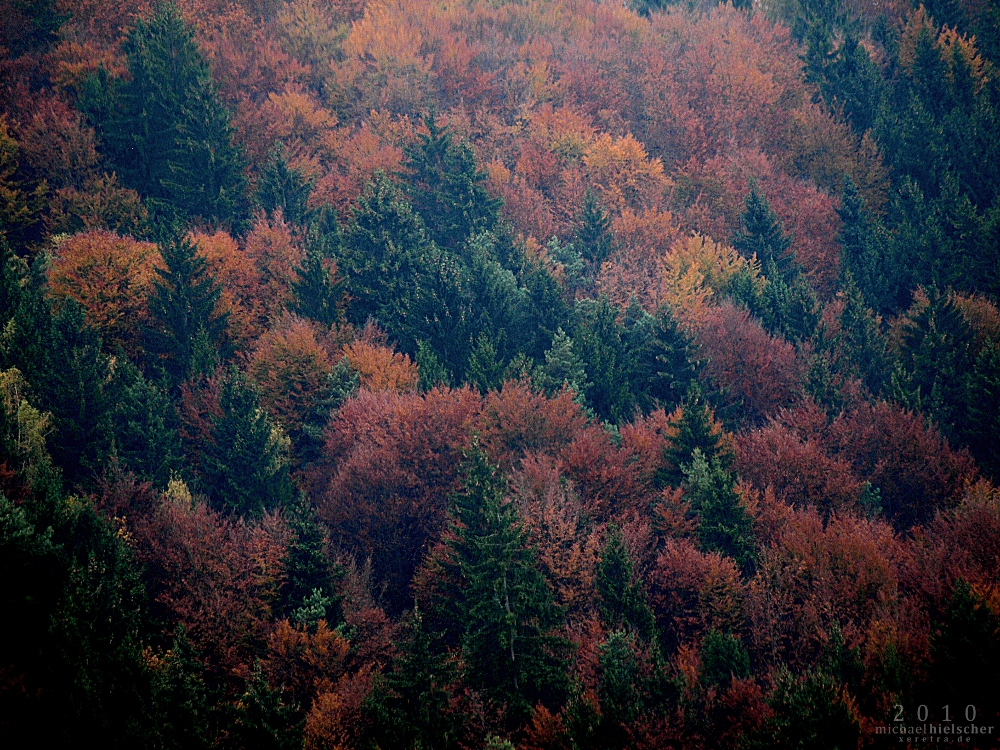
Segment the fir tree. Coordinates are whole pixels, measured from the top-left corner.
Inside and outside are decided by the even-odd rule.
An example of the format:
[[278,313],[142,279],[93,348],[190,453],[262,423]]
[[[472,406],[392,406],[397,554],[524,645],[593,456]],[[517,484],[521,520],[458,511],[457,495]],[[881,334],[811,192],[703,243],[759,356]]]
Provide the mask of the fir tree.
[[464,467],[462,489],[452,497],[452,517],[443,552],[430,563],[437,576],[432,592],[431,613],[448,641],[460,647],[464,665],[464,679],[473,688],[482,691],[497,707],[506,706],[510,720],[526,717],[537,703],[553,706],[562,701],[566,691],[565,664],[568,643],[554,633],[562,621],[562,614],[554,603],[548,583],[540,570],[514,504],[505,499],[506,486],[498,467],[490,464],[478,448],[473,450]]
[[873,395],[881,395],[887,386],[887,376],[892,370],[888,343],[873,312],[867,306],[849,271],[843,275],[843,307],[840,317],[840,327],[834,345],[846,361],[846,370],[860,379]]
[[182,451],[176,423],[177,419],[169,394],[144,378],[141,371],[121,353],[116,362],[110,388],[112,441],[112,454],[121,467],[134,473],[141,478],[163,487],[182,466]]
[[631,360],[624,340],[625,330],[617,321],[618,311],[607,298],[602,297],[599,301],[583,300],[578,303],[576,311],[578,321],[574,338],[574,347],[579,353],[591,381],[591,387],[587,393],[588,402],[602,419],[623,423],[632,417],[636,399],[631,389]]
[[284,146],[279,141],[272,150],[262,172],[257,192],[257,200],[261,208],[271,214],[280,208],[285,221],[298,226],[305,226],[310,213],[308,203],[313,186],[301,171],[290,166]]
[[744,679],[750,675],[750,659],[738,636],[712,629],[706,635],[702,642],[700,650],[701,668],[700,678],[703,684],[724,689],[730,685],[733,679]]
[[340,249],[341,237],[335,210],[330,207],[324,207],[308,229],[303,264],[295,269],[296,275],[291,283],[296,298],[292,309],[299,314],[328,327],[343,320],[348,280],[341,276],[336,267],[335,258]]
[[692,381],[680,407],[681,418],[676,426],[677,434],[673,436],[664,450],[664,468],[658,472],[657,483],[661,486],[680,486],[686,475],[686,470],[693,460],[696,449],[707,461],[718,460],[723,469],[729,469],[734,459],[730,447],[724,442],[722,428],[715,420],[713,411],[706,401],[697,383]]
[[760,262],[765,274],[768,278],[777,277],[785,278],[795,269],[794,258],[790,250],[792,242],[790,237],[784,234],[782,225],[767,199],[753,184],[745,200],[744,209],[740,217],[740,229],[732,237],[733,246],[746,258],[756,257]]
[[258,515],[263,511],[284,507],[290,502],[292,490],[287,459],[288,441],[271,421],[260,405],[258,395],[244,375],[233,367],[223,382],[219,402],[222,415],[213,420],[210,439],[202,450],[201,465],[205,489],[216,506],[225,511],[247,516]]
[[849,275],[857,285],[868,307],[881,311],[888,308],[889,300],[886,294],[887,280],[882,269],[886,262],[887,238],[880,221],[870,215],[860,194],[850,177],[845,176],[841,204],[838,213],[841,220],[841,226],[837,239],[841,246],[840,263],[842,284]]
[[399,653],[393,663],[393,668],[373,692],[374,698],[369,709],[373,715],[376,737],[382,747],[421,747],[446,749],[456,747],[460,726],[461,718],[449,709],[452,693],[452,685],[456,678],[454,663],[440,646],[439,638],[427,629],[424,616],[419,607],[415,607],[408,615],[403,624],[405,634],[399,644]]
[[655,634],[655,620],[646,598],[641,581],[637,577],[622,531],[616,524],[609,524],[605,544],[596,568],[596,589],[600,599],[600,610],[606,627],[611,630],[629,629],[648,643],[653,643]]
[[681,402],[697,375],[697,366],[693,361],[693,342],[680,328],[669,306],[664,305],[657,311],[653,331],[653,338],[650,345],[654,362],[647,387],[652,397],[663,406],[668,408]]
[[752,575],[756,565],[756,549],[751,519],[735,490],[735,479],[731,472],[727,471],[718,457],[713,457],[710,462],[697,447],[685,472],[685,497],[689,499],[692,510],[699,518],[698,539],[703,550],[719,552],[732,558],[746,575]]
[[238,226],[245,220],[248,209],[243,155],[233,145],[229,116],[219,101],[212,78],[190,30],[175,6],[164,2],[149,20],[139,19],[123,46],[130,74],[129,80],[115,84],[104,96],[110,103],[103,119],[99,107],[90,107],[98,126],[107,155],[124,182],[142,194],[165,219],[197,217]]
[[331,623],[340,622],[339,599],[335,590],[335,581],[338,571],[332,566],[327,554],[328,537],[318,518],[313,506],[305,495],[299,495],[296,501],[289,504],[285,518],[292,535],[287,545],[282,563],[285,574],[279,594],[280,600],[279,611],[290,613],[311,598],[316,599],[316,593],[326,601],[321,617]]
[[499,219],[500,201],[491,197],[484,188],[485,176],[476,166],[472,149],[464,142],[456,142],[449,129],[437,127],[433,114],[423,118],[427,133],[419,134],[417,143],[405,150],[409,172],[409,193],[416,211],[422,217],[430,238],[440,247],[455,251],[473,234],[493,230]]
[[581,397],[585,397],[589,385],[585,367],[581,359],[574,350],[572,339],[560,327],[556,331],[551,347],[545,354],[545,362],[541,369],[541,385],[550,393],[556,392],[564,387],[568,387]]
[[207,261],[190,240],[180,237],[174,237],[161,244],[160,250],[166,268],[156,268],[157,276],[149,303],[153,324],[147,331],[147,349],[154,358],[154,365],[164,371],[173,385],[177,385],[191,374],[196,352],[196,344],[200,334],[214,349],[220,345],[226,328],[227,317],[215,310],[222,290],[209,274]]
[[468,367],[466,375],[466,381],[475,386],[483,393],[490,389],[499,386],[504,370],[503,363],[497,359],[497,351],[491,339],[484,333],[480,333],[475,346],[470,354]]
[[591,279],[595,278],[599,272],[602,264],[610,254],[612,248],[610,227],[611,223],[610,217],[600,204],[592,190],[588,188],[585,193],[584,200],[580,216],[580,225],[575,234],[574,242],[587,265],[588,274]]

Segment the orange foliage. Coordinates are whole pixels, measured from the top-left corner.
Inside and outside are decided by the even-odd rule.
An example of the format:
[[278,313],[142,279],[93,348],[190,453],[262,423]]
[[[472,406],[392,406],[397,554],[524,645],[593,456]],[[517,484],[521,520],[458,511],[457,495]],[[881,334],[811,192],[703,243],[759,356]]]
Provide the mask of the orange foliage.
[[240,345],[245,345],[256,339],[266,328],[267,320],[265,302],[262,298],[263,280],[257,267],[238,246],[235,240],[228,233],[218,231],[213,234],[194,233],[191,237],[207,260],[210,274],[221,285],[221,294],[217,309],[219,313],[228,315],[230,336]]
[[333,367],[331,355],[318,339],[314,325],[307,321],[290,316],[282,319],[280,323],[260,338],[250,356],[249,371],[260,391],[262,403],[295,441],[297,432],[314,412],[324,391],[326,380]]
[[141,339],[143,324],[148,315],[146,302],[157,277],[154,269],[161,260],[155,244],[135,240],[105,231],[89,231],[68,238],[57,244],[49,272],[50,289],[53,294],[70,297],[81,305],[89,322],[101,331],[106,345],[113,351],[120,345],[133,359],[142,355]]
[[398,353],[387,347],[374,345],[361,340],[357,340],[343,347],[344,356],[352,368],[359,374],[361,387],[371,391],[389,391],[403,393],[415,391],[419,381],[419,373],[416,364],[411,361],[408,355]]
[[257,215],[253,228],[244,241],[244,251],[256,266],[260,274],[259,304],[267,318],[274,318],[282,309],[293,301],[292,281],[296,273],[295,269],[303,263],[303,252],[298,243],[293,239],[289,225],[285,223],[280,213],[270,219],[262,214]]
[[268,655],[262,662],[263,670],[273,684],[283,685],[300,705],[309,706],[316,695],[333,691],[336,683],[344,673],[350,643],[336,631],[331,630],[325,620],[320,620],[314,633],[303,627],[293,627],[287,619],[279,623],[268,639]]

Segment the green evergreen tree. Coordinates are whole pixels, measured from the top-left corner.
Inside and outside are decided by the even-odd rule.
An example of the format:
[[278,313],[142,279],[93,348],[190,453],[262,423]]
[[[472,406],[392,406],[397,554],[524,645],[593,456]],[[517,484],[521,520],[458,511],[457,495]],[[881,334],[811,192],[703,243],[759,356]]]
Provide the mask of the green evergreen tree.
[[970,378],[967,403],[968,420],[961,426],[968,443],[980,467],[996,481],[1000,478],[1000,345],[992,341],[987,341],[978,354]]
[[745,200],[744,209],[740,217],[740,230],[734,233],[732,240],[734,247],[746,258],[756,257],[760,262],[765,274],[769,279],[779,277],[786,279],[795,268],[794,257],[790,250],[792,242],[791,238],[784,234],[782,225],[767,199],[753,184]]
[[612,248],[611,219],[599,202],[593,191],[588,188],[585,193],[584,200],[580,216],[580,225],[575,234],[574,241],[587,265],[588,274],[591,279],[595,278],[600,270],[602,264],[610,254]]
[[450,130],[437,125],[432,114],[423,119],[428,133],[418,135],[417,143],[405,149],[408,170],[409,194],[416,212],[421,216],[431,239],[440,247],[456,252],[470,235],[492,230],[498,223],[501,202],[488,194],[484,186],[486,175],[476,167],[473,151],[468,144],[456,141]]
[[466,375],[466,381],[475,386],[483,393],[490,389],[494,389],[498,387],[504,371],[503,363],[497,360],[497,351],[493,343],[485,333],[480,333],[475,346],[469,357],[469,363]]
[[336,566],[332,565],[327,553],[328,535],[319,520],[312,504],[305,495],[299,495],[295,501],[289,504],[285,517],[291,536],[286,548],[282,563],[285,574],[279,594],[279,611],[287,614],[299,607],[308,599],[315,599],[316,592],[327,601],[321,617],[333,625],[340,621],[339,602],[335,584],[341,572]]
[[519,519],[516,506],[505,498],[506,485],[498,466],[491,465],[477,447],[469,454],[463,472],[462,489],[453,496],[451,518],[443,554],[431,562],[436,573],[430,612],[447,641],[460,647],[464,668],[463,679],[498,707],[506,706],[508,719],[516,724],[527,717],[538,702],[553,707],[565,699],[567,642],[555,632],[562,622],[562,613],[554,603],[548,582],[536,563],[536,554]]
[[556,331],[551,347],[545,354],[545,362],[540,371],[541,386],[550,393],[554,393],[565,387],[572,389],[581,398],[585,397],[589,386],[585,367],[581,359],[575,352],[572,339],[560,327]]
[[301,266],[295,268],[296,274],[291,283],[296,298],[292,308],[296,313],[329,327],[343,320],[348,281],[337,272],[335,259],[340,249],[342,240],[335,210],[331,207],[324,207],[313,220],[307,232],[304,258]]
[[844,180],[841,205],[837,212],[842,222],[837,238],[841,246],[840,263],[842,285],[849,274],[857,286],[867,306],[879,311],[890,309],[890,295],[886,295],[889,282],[886,278],[884,269],[887,260],[888,240],[884,227],[878,219],[871,216],[857,188],[847,175]]
[[655,363],[652,367],[647,388],[652,397],[667,410],[680,403],[697,376],[698,368],[694,360],[694,348],[692,340],[680,328],[669,306],[663,305],[656,313],[651,344],[651,353]]
[[299,170],[290,166],[287,159],[287,154],[283,144],[277,142],[272,150],[264,167],[257,190],[257,200],[261,208],[271,214],[280,208],[285,221],[298,226],[305,226],[310,215],[308,202],[312,189],[311,181]]
[[257,515],[266,510],[286,507],[291,500],[292,490],[287,458],[288,442],[260,405],[257,393],[243,374],[233,367],[223,381],[219,402],[221,416],[213,420],[210,439],[202,448],[201,463],[202,477],[207,493],[218,509],[246,516]]
[[625,422],[632,418],[636,403],[634,394],[631,389],[631,369],[632,363],[627,347],[624,327],[617,321],[618,311],[606,297],[599,300],[581,300],[575,309],[577,320],[574,337],[574,349],[579,353],[591,382],[587,397],[589,404],[602,419],[618,422]]
[[923,300],[918,299],[907,314],[900,346],[899,358],[901,369],[897,371],[895,384],[896,397],[912,408],[923,411],[938,423],[945,434],[954,439],[960,434],[961,428],[968,420],[966,395],[975,360],[972,344],[972,334],[961,312],[953,303],[950,297],[931,288]]
[[713,411],[706,401],[697,382],[692,381],[680,406],[681,418],[677,426],[677,435],[671,439],[664,451],[664,468],[657,474],[657,483],[661,486],[680,486],[693,459],[696,450],[700,452],[706,461],[717,460],[723,469],[728,469],[732,465],[734,458],[731,451],[724,442],[721,430],[716,426]]
[[616,524],[610,524],[607,529],[605,544],[597,565],[595,578],[600,610],[606,627],[610,630],[628,629],[650,644],[655,643],[655,618],[646,598],[646,594],[641,581],[637,576],[622,531]]
[[122,46],[129,70],[129,79],[110,83],[111,89],[99,93],[99,81],[90,99],[83,102],[84,109],[89,110],[101,136],[104,151],[124,183],[137,190],[164,219],[197,217],[238,227],[245,221],[248,211],[243,155],[233,144],[229,116],[221,104],[210,72],[190,29],[173,3],[162,3],[149,19],[139,19]]
[[418,606],[403,620],[404,635],[399,644],[399,653],[385,679],[377,683],[367,709],[372,718],[376,744],[381,747],[436,748],[443,750],[457,747],[462,718],[449,708],[456,676],[455,663],[440,646],[440,639],[427,629],[424,616]]
[[715,686],[720,689],[728,688],[733,679],[744,679],[750,675],[750,659],[739,637],[729,633],[725,633],[712,629],[705,636],[702,642],[699,655],[701,660],[700,681],[707,686]]
[[145,379],[140,370],[121,352],[117,357],[112,380],[109,387],[109,398],[111,405],[112,454],[121,467],[164,488],[172,476],[181,470],[183,454],[177,429],[177,417],[168,393]]
[[235,704],[232,720],[227,728],[228,739],[235,747],[265,750],[297,750],[303,746],[303,730],[305,721],[299,706],[285,704],[281,689],[271,688],[263,675],[258,662],[246,683],[244,691]]
[[843,277],[843,307],[840,317],[840,327],[834,345],[846,361],[843,370],[859,378],[874,396],[882,395],[888,384],[888,376],[893,368],[887,340],[873,312],[866,306],[864,298],[849,272],[844,272]]
[[205,666],[197,659],[197,652],[188,639],[186,627],[180,625],[171,645],[152,675],[152,713],[156,731],[157,747],[163,750],[207,749],[213,746],[213,703],[210,689],[206,683]]
[[153,358],[153,367],[163,371],[172,385],[176,386],[191,374],[198,350],[204,350],[204,340],[201,347],[196,346],[200,336],[216,349],[220,346],[226,330],[227,316],[215,311],[222,290],[209,273],[207,261],[194,244],[186,238],[175,236],[159,245],[165,268],[156,268],[157,276],[149,302],[149,309],[153,323],[147,330],[147,350]]
[[689,499],[692,511],[699,517],[698,539],[703,550],[719,552],[732,558],[746,575],[752,575],[756,565],[756,548],[752,526],[752,520],[735,491],[735,479],[732,473],[725,469],[717,456],[708,461],[699,449],[695,449],[690,463],[685,470],[685,497]]

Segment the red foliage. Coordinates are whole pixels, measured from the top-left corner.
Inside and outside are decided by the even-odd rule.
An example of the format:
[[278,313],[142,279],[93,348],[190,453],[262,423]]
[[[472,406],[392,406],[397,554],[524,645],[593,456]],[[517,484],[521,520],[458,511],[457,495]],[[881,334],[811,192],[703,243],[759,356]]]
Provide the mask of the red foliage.
[[883,509],[898,528],[906,529],[915,524],[930,521],[936,510],[956,506],[966,486],[977,478],[977,468],[966,450],[954,451],[944,438],[920,416],[884,402],[873,405],[863,402],[833,421],[829,431],[828,444],[841,458],[852,465],[856,476],[869,481],[880,490]]
[[649,577],[650,599],[658,621],[671,640],[668,646],[672,648],[699,638],[711,628],[726,632],[737,630],[742,623],[746,587],[734,562],[729,558],[713,553],[706,554],[699,552],[691,542],[685,539],[668,540],[656,560]]
[[799,400],[802,396],[801,365],[791,344],[768,334],[746,310],[725,302],[708,312],[698,326],[696,340],[702,356],[706,358],[705,375],[727,391],[729,397],[741,403],[749,421],[760,421]]
[[484,397],[481,411],[476,425],[482,445],[492,460],[497,461],[506,470],[517,465],[525,453],[534,451],[556,456],[570,444],[587,423],[587,419],[571,392],[566,389],[550,399],[534,390],[528,383],[509,381],[498,391],[491,391]]
[[454,489],[470,424],[479,405],[479,397],[468,388],[459,390],[434,390],[426,394],[361,391],[356,398],[344,403],[327,429],[324,461],[311,474],[319,515],[330,525],[333,540],[363,560],[370,557],[377,583],[389,582],[393,606],[400,609],[409,602],[406,587],[428,544],[443,527],[449,493]]

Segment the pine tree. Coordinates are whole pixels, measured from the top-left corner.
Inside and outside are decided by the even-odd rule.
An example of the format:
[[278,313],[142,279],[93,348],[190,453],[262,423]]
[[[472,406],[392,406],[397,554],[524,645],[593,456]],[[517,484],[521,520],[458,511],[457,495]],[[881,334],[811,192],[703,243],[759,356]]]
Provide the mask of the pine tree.
[[710,462],[697,447],[685,472],[685,497],[689,499],[692,510],[699,518],[698,536],[701,548],[705,551],[714,551],[731,557],[746,575],[752,575],[756,565],[756,548],[751,519],[735,490],[735,477],[724,467],[718,457],[713,457]]
[[631,389],[631,360],[624,341],[625,331],[618,321],[618,311],[606,297],[599,300],[581,300],[576,307],[577,322],[574,338],[574,348],[579,354],[592,383],[587,395],[588,402],[602,419],[623,422],[632,418],[635,405],[635,396]]
[[977,356],[970,380],[968,392],[968,420],[962,427],[967,441],[981,468],[996,481],[1000,478],[1000,344],[988,340]]
[[507,706],[509,718],[515,722],[526,717],[537,703],[552,706],[562,701],[566,692],[565,659],[569,644],[554,632],[562,623],[562,614],[554,603],[548,582],[539,568],[514,504],[505,498],[506,485],[498,467],[490,464],[478,448],[474,448],[464,467],[462,489],[452,497],[451,522],[445,540],[445,550],[430,562],[436,575],[429,612],[449,642],[459,645],[464,663],[464,679],[471,688],[479,690],[498,707]]
[[305,226],[310,213],[308,202],[312,189],[311,183],[301,171],[290,166],[284,146],[278,141],[272,150],[262,172],[257,192],[257,201],[261,207],[271,215],[280,207],[284,219],[293,225]]
[[750,659],[739,637],[729,633],[722,633],[712,628],[706,635],[700,647],[701,670],[700,677],[703,684],[724,689],[730,685],[733,679],[742,679],[750,676]]
[[442,648],[438,637],[427,629],[424,616],[419,607],[415,607],[408,615],[403,624],[405,634],[399,644],[399,653],[381,685],[376,684],[373,717],[379,746],[416,748],[421,747],[446,749],[456,747],[461,719],[450,708],[452,685],[456,677],[454,663]]
[[260,405],[257,393],[243,374],[233,367],[223,382],[219,402],[222,415],[213,420],[209,443],[202,448],[201,464],[204,486],[213,503],[221,510],[246,516],[258,515],[263,511],[285,507],[291,501],[292,489],[287,460],[288,441]]
[[659,486],[679,486],[686,476],[685,472],[693,460],[696,449],[707,461],[718,460],[723,469],[729,469],[734,459],[731,450],[723,439],[722,427],[715,420],[713,411],[706,401],[697,382],[692,381],[680,407],[680,420],[676,423],[677,434],[673,436],[664,450],[664,468],[658,472],[657,481]]
[[767,199],[753,184],[745,200],[744,209],[740,217],[741,228],[733,236],[733,246],[746,258],[756,257],[760,262],[765,274],[768,278],[777,277],[786,278],[795,268],[794,256],[790,251],[792,239],[784,234],[782,225]]
[[154,289],[148,304],[153,324],[147,331],[147,349],[154,358],[154,365],[165,372],[171,383],[175,386],[191,374],[199,333],[216,349],[220,344],[226,328],[227,316],[215,310],[222,290],[209,274],[207,261],[190,239],[174,236],[159,246],[166,267],[155,269],[159,278],[154,281]]
[[610,630],[630,629],[647,643],[655,643],[655,619],[647,601],[641,580],[637,578],[621,529],[616,524],[609,524],[605,544],[596,568],[596,589],[600,599],[600,610],[606,627]]
[[211,75],[190,30],[173,3],[162,3],[149,20],[139,19],[123,45],[130,75],[129,80],[113,83],[108,91],[96,92],[83,108],[89,109],[100,133],[105,152],[123,181],[144,196],[163,219],[198,217],[239,227],[248,215],[243,156],[233,144],[229,116],[220,103]]
[[893,369],[887,340],[880,328],[879,322],[872,311],[867,307],[859,289],[848,271],[843,274],[843,307],[840,317],[840,328],[834,345],[846,360],[847,371],[859,378],[873,395],[881,395],[887,386],[887,376]]
[[870,215],[857,188],[849,176],[845,176],[841,204],[838,213],[841,220],[841,227],[837,239],[841,246],[840,263],[842,285],[847,275],[851,276],[864,298],[866,305],[878,311],[889,309],[889,299],[886,294],[887,280],[882,269],[886,265],[887,239],[884,228],[879,220]]
[[424,118],[427,134],[419,134],[417,143],[405,149],[408,170],[409,194],[416,212],[421,216],[431,239],[440,247],[454,251],[458,250],[469,236],[494,229],[499,220],[500,201],[491,197],[484,188],[485,176],[476,166],[473,151],[465,142],[457,142],[449,129],[438,127],[432,114]]

